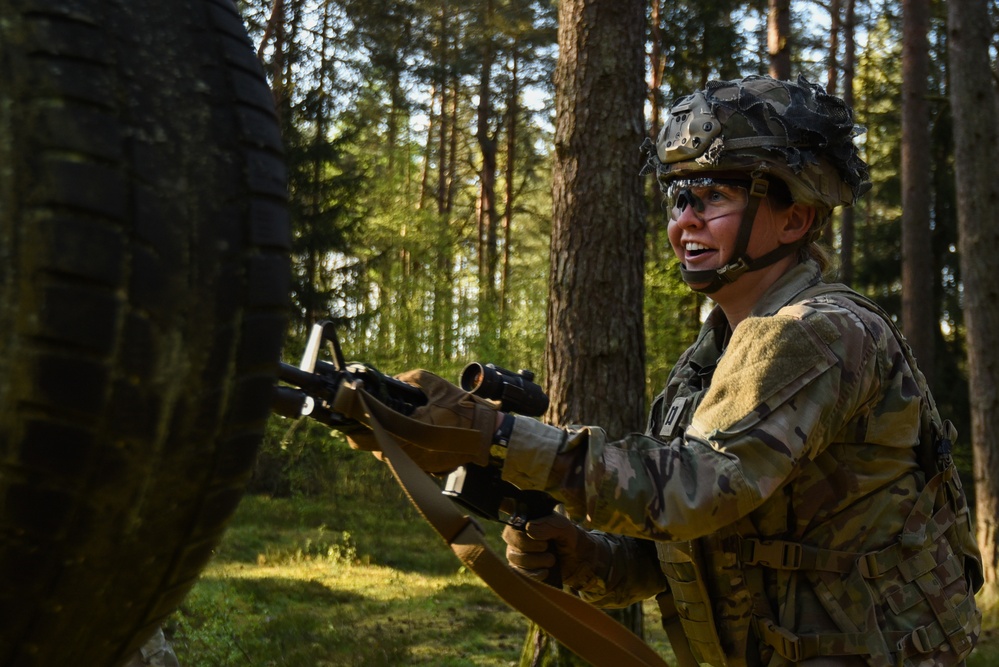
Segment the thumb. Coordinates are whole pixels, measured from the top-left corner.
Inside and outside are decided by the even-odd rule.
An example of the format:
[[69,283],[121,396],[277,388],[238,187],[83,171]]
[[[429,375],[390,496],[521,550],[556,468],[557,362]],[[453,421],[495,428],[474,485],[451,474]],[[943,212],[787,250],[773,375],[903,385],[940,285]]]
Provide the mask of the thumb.
[[570,519],[560,514],[553,513],[541,518],[529,521],[525,527],[525,531],[530,538],[542,541],[554,540],[562,544],[569,544],[574,541],[576,527]]
[[395,378],[405,383],[419,387],[426,393],[431,389],[447,382],[444,379],[429,371],[422,369],[411,369],[395,376]]

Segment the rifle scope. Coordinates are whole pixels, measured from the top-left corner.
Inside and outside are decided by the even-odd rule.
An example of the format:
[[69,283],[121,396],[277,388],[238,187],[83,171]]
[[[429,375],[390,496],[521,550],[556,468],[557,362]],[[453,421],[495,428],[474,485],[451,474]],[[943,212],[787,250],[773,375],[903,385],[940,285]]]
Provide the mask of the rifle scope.
[[484,364],[473,362],[466,366],[460,375],[460,385],[462,389],[482,398],[501,401],[502,409],[527,416],[542,416],[548,408],[549,399],[540,386],[533,382],[534,373],[523,368],[516,373],[492,364]]

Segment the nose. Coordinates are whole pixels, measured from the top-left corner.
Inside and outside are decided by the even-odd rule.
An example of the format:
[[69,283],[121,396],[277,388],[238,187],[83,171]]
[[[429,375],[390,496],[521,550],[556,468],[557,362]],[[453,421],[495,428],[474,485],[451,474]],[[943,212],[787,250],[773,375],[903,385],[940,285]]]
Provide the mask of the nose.
[[693,228],[701,225],[705,222],[698,213],[695,206],[688,204],[683,206],[679,206],[673,209],[672,214],[672,218],[677,225],[682,228]]

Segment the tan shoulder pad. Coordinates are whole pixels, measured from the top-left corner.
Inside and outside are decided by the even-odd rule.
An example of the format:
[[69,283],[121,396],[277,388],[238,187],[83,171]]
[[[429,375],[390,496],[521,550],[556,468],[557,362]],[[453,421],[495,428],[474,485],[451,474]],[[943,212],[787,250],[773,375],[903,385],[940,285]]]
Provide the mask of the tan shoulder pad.
[[829,346],[841,335],[833,324],[807,307],[795,306],[783,309],[773,316],[748,318],[738,325],[727,349],[719,362],[710,387],[693,417],[692,424],[698,431],[708,436],[740,431],[768,415],[837,361]]

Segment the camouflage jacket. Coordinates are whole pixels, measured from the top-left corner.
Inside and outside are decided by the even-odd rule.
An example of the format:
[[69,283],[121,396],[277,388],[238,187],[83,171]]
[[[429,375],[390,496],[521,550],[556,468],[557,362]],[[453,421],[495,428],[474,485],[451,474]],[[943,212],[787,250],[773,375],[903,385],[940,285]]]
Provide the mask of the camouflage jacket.
[[[978,615],[965,575],[964,556],[976,557],[965,505],[944,509],[946,494],[963,496],[955,473],[929,490],[915,446],[939,417],[906,348],[883,317],[845,292],[824,290],[818,267],[810,262],[792,268],[762,297],[751,316],[731,330],[720,308],[710,313],[695,343],[678,359],[663,393],[653,405],[647,432],[612,442],[600,428],[576,426],[560,429],[517,418],[502,475],[519,487],[545,490],[563,501],[571,516],[602,532],[615,549],[610,574],[580,593],[599,605],[624,605],[670,589],[695,656],[716,665],[819,663],[834,655],[833,664],[957,664],[970,650],[978,634]],[[954,537],[955,524],[962,528],[964,538]]]

